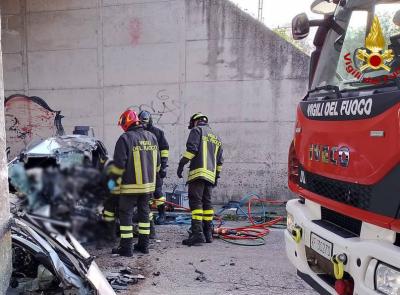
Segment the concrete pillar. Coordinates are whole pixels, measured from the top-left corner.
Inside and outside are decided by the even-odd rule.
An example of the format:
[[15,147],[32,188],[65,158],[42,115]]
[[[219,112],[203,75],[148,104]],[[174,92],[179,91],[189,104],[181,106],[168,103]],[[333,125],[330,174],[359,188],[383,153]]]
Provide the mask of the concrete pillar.
[[9,228],[10,213],[9,212],[8,184],[6,156],[5,149],[6,151],[5,130],[4,103],[4,93],[3,72],[2,53],[0,50],[0,294],[5,294],[8,287],[12,269],[11,250],[11,236]]

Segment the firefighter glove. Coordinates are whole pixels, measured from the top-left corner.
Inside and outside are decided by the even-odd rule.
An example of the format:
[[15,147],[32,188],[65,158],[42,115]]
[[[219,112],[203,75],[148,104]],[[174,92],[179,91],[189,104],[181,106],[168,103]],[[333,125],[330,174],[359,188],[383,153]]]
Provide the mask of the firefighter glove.
[[216,187],[218,184],[218,180],[220,177],[219,172],[216,173],[215,181],[213,187]]
[[116,187],[116,181],[114,179],[110,179],[107,184],[108,189],[111,191]]
[[183,165],[179,165],[177,171],[177,175],[179,178],[183,178],[183,176],[182,175],[184,166]]

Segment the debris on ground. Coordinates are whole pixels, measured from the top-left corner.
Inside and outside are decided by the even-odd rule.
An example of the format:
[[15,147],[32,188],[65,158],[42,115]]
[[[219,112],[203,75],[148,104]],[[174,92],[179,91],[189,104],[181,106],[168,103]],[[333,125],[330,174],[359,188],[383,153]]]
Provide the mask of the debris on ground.
[[105,273],[105,275],[110,284],[113,288],[113,289],[117,291],[128,290],[129,286],[130,285],[138,284],[139,280],[144,280],[145,278],[143,275],[139,274],[134,274],[133,270],[131,268],[127,267],[122,269],[118,271],[109,271]]
[[195,273],[199,274],[196,278],[195,280],[202,282],[207,281],[207,279],[204,272],[201,271],[197,269],[195,269]]

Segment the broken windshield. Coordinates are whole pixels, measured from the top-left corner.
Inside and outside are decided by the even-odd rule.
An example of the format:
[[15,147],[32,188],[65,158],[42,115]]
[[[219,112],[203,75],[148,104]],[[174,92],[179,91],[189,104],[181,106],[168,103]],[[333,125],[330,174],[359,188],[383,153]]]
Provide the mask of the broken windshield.
[[400,76],[400,24],[399,20],[400,10],[400,1],[376,1],[354,0],[337,9],[334,20],[345,30],[345,34],[340,35],[332,29],[327,35],[313,81],[312,88],[321,87],[328,85],[338,86],[340,90],[347,89],[356,89],[368,86],[390,84]]

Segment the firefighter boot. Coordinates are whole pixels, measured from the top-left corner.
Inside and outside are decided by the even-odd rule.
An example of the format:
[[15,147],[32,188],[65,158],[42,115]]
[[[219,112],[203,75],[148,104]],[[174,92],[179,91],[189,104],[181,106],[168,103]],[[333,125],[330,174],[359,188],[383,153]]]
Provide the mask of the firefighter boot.
[[192,233],[190,234],[188,239],[183,240],[182,243],[183,245],[192,246],[198,246],[205,242],[204,239],[202,225],[202,221],[192,219],[192,224],[191,229]]
[[131,257],[133,256],[133,251],[132,246],[133,242],[133,238],[121,238],[119,247],[117,248],[112,249],[112,254],[119,254],[120,256]]
[[141,234],[139,234],[138,241],[138,243],[134,245],[134,250],[140,252],[144,254],[148,254],[149,252],[149,235]]
[[212,243],[213,239],[213,229],[212,222],[203,220],[203,230],[205,238],[206,243]]
[[149,239],[156,239],[156,237],[155,224],[153,220],[151,220],[150,223],[150,232]]
[[158,225],[162,225],[165,224],[166,217],[165,210],[166,212],[165,205],[166,204],[163,204],[157,207],[158,211],[158,216],[156,220],[156,224]]

